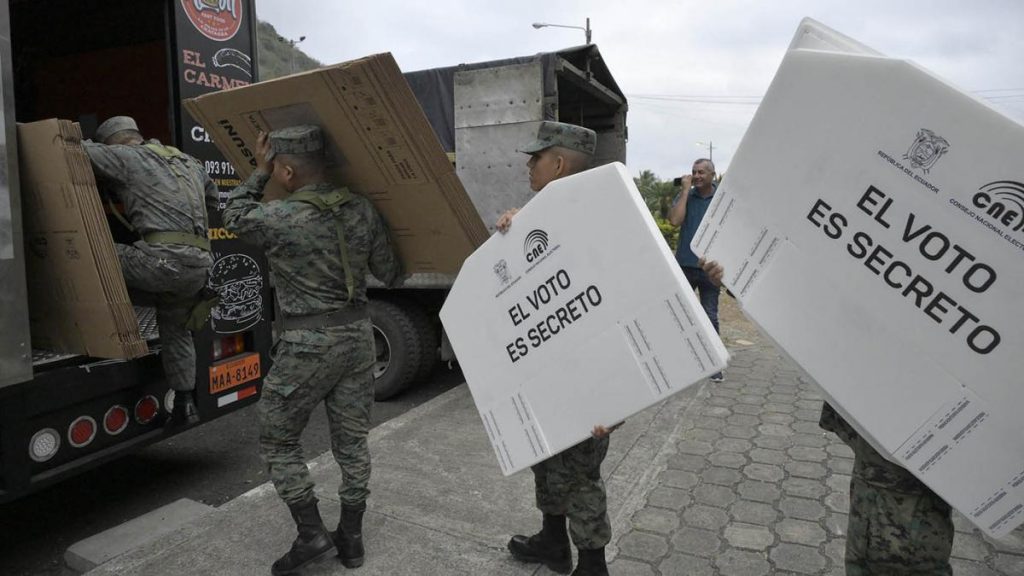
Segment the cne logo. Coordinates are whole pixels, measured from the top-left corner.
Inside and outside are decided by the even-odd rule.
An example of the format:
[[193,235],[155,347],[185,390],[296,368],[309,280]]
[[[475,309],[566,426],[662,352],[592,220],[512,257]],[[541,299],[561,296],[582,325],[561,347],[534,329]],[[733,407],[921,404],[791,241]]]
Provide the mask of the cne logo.
[[982,186],[972,199],[972,204],[983,211],[991,218],[1013,231],[1020,231],[1024,226],[1024,184],[1015,181],[1003,180],[989,183]]
[[533,262],[546,252],[549,242],[547,233],[542,230],[536,229],[527,234],[524,244],[524,251],[527,262]]
[[903,156],[904,160],[910,160],[913,168],[922,170],[926,174],[949,149],[949,142],[931,130],[922,128],[918,132],[914,141]]
[[503,285],[507,285],[511,280],[507,262],[505,259],[501,259],[492,267],[499,281]]
[[215,41],[227,41],[234,37],[240,28],[242,20],[242,0],[181,0],[181,6],[187,16],[196,29],[206,37]]

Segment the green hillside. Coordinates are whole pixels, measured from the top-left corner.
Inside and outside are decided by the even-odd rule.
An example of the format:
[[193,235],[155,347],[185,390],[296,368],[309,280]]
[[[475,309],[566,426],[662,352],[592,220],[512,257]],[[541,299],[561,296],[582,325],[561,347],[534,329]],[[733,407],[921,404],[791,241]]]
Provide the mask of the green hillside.
[[272,25],[266,22],[259,21],[257,34],[258,52],[259,80],[266,80],[294,73],[322,67],[323,64],[307,55],[298,48],[292,45],[289,39],[281,37]]

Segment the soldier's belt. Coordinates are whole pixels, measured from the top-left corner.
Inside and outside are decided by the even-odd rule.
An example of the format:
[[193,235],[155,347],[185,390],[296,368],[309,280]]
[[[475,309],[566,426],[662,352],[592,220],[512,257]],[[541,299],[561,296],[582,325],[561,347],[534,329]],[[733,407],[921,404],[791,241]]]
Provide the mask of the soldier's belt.
[[207,251],[211,250],[210,242],[207,238],[184,232],[153,232],[143,236],[143,240],[149,244],[174,244],[192,246]]
[[279,323],[279,330],[290,330],[313,329],[347,325],[370,317],[366,306],[346,308],[328,313],[323,314],[300,316],[284,316]]

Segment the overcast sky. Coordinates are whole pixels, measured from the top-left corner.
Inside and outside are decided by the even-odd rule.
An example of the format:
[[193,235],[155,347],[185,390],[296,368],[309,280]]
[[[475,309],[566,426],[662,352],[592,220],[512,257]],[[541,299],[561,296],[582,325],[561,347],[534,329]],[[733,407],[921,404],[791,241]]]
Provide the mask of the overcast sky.
[[258,18],[271,22],[285,38],[307,37],[298,47],[327,65],[381,52],[391,52],[404,71],[536,54],[584,43],[583,30],[530,27],[534,21],[583,26],[589,16],[594,39],[616,80],[629,99],[628,165],[635,174],[647,168],[666,180],[688,171],[693,160],[708,153],[707,142],[714,143],[713,155],[720,172],[726,170],[759,101],[766,90],[802,17],[811,17],[890,56],[910,59],[950,82],[985,99],[1006,114],[1024,123],[1024,3],[1016,0],[846,1],[828,0],[717,1],[649,0],[582,0],[496,2],[460,0],[406,1],[256,0]]

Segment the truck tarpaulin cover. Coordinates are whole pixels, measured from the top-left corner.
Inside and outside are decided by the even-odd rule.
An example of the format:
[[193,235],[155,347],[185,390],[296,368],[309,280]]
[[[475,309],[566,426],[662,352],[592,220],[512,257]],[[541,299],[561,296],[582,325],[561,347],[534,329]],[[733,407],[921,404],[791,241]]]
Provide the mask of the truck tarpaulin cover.
[[877,449],[908,469],[986,533],[999,538],[1024,521],[1024,387],[1020,386],[1024,365],[1024,183],[1024,127],[908,61],[884,56],[813,21],[804,20],[742,142],[692,244],[696,252],[724,263],[726,284],[755,322],[822,386],[831,403]]
[[442,322],[453,346],[503,472],[508,475],[558,453],[588,437],[595,424],[611,426],[722,369],[728,354],[683,274],[622,163],[613,163],[552,182],[517,214],[508,233],[494,235],[466,261],[441,312]]
[[255,169],[253,154],[258,131],[269,131],[297,124],[317,124],[325,130],[332,180],[372,200],[390,226],[407,272],[456,274],[465,258],[487,238],[487,231],[391,55],[381,54],[308,72],[201,96],[186,102],[187,110],[200,122],[243,179]]

